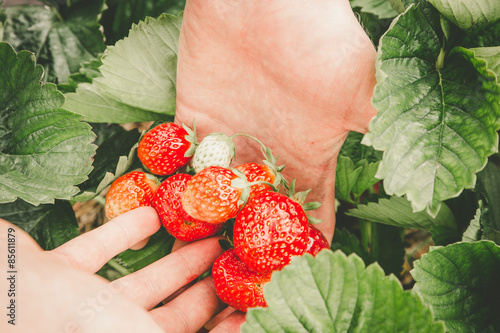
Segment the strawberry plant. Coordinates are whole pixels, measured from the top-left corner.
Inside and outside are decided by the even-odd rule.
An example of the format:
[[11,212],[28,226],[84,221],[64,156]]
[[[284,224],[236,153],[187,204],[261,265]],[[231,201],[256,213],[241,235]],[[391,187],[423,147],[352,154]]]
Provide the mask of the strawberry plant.
[[[500,2],[484,0],[350,0],[350,4],[377,50],[375,64],[377,81],[371,102],[377,113],[365,134],[349,132],[336,159],[335,191],[337,201],[336,228],[329,250],[318,252],[326,246],[321,236],[308,234],[312,230],[301,216],[300,246],[288,265],[272,273],[248,273],[246,264],[234,257],[231,270],[253,282],[245,286],[266,298],[240,307],[248,310],[242,332],[310,331],[487,332],[500,331],[498,312],[500,305],[500,176],[498,146],[500,120]],[[11,6],[8,0],[0,9],[0,216],[26,230],[44,249],[51,249],[80,234],[74,207],[93,200],[103,205],[106,192],[116,179],[137,169],[155,173],[155,167],[144,162],[140,145],[148,130],[127,129],[126,123],[144,123],[147,129],[153,122],[172,124],[175,116],[177,89],[177,58],[185,1],[76,0],[72,1],[44,1],[45,6]],[[247,165],[227,165],[233,159],[234,149],[228,144],[223,155],[211,154],[211,149],[222,144],[215,137],[207,136],[207,153],[199,155],[201,176],[208,165],[224,174],[224,189],[233,199],[225,216],[208,221],[215,229],[220,223],[252,208],[260,196],[274,196],[271,185],[293,190],[293,185],[282,180],[274,157],[266,150],[266,161],[247,161]],[[174,239],[163,227],[140,251],[127,250],[112,260],[98,273],[111,280],[144,267],[169,253]],[[182,202],[185,212],[204,211],[195,205],[195,184],[208,184],[209,179],[188,184],[198,176],[188,176],[181,187],[160,188],[158,195],[191,193]],[[163,218],[166,226],[178,221],[197,223],[179,213]],[[159,175],[161,181],[180,171],[192,172],[177,166]],[[220,279],[221,268],[214,265],[215,284],[229,283]],[[258,193],[244,193],[242,176]],[[193,157],[186,144],[181,165]],[[357,48],[355,39],[350,46],[340,47],[340,53]],[[227,303],[236,296],[227,292]],[[213,155],[218,162],[206,162]],[[243,252],[235,240],[236,252]],[[303,170],[303,178],[309,177],[308,170]]]

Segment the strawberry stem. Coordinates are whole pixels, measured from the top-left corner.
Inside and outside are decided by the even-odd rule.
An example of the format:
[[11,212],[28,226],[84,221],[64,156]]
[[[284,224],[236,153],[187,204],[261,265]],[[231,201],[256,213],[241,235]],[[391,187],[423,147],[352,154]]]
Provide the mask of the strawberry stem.
[[278,159],[274,157],[269,147],[266,147],[260,140],[253,136],[245,133],[236,133],[229,137],[231,140],[235,137],[239,136],[243,136],[251,139],[257,142],[261,147],[261,151],[264,156],[264,163],[274,171],[276,178],[275,184],[278,185],[273,185],[273,189],[277,188],[278,186],[283,185],[288,190],[288,182],[281,174],[281,172],[285,166],[284,165],[280,166],[276,165]]
[[[247,137],[252,139],[258,143],[260,145],[264,152],[268,149],[267,148],[260,140],[255,137],[245,133],[236,133],[230,136],[231,139],[235,138],[233,137],[242,136]],[[265,156],[266,158],[268,157],[266,156]]]

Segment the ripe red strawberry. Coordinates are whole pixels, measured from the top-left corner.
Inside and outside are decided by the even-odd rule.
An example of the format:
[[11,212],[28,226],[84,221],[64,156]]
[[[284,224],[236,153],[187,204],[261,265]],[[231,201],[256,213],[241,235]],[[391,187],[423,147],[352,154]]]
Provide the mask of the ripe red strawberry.
[[142,172],[136,171],[124,175],[116,179],[112,184],[106,195],[105,210],[106,214],[109,219],[112,219],[130,210],[143,206],[150,206],[152,205],[151,201],[157,188],[159,183],[155,176]]
[[[273,184],[275,180],[275,174],[271,168],[267,165],[263,164],[251,163],[247,163],[235,167],[235,169],[240,170],[246,177],[249,182],[264,181]],[[265,192],[271,190],[271,186],[264,184],[258,184],[250,186],[250,198],[260,193]]]
[[180,199],[182,194],[186,188],[186,184],[192,177],[191,175],[179,173],[166,179],[158,188],[153,199],[153,205],[161,219],[162,224],[171,235],[180,240],[190,242],[211,236],[218,232],[224,225],[224,223],[216,224],[207,223],[193,218],[186,214],[184,210]]
[[242,198],[243,188],[233,186],[233,180],[240,179],[232,170],[218,166],[212,166],[204,169],[195,175],[192,179],[187,182],[186,189],[182,195],[182,204],[187,214],[194,218],[208,222],[218,224],[236,216],[239,209],[243,203]]
[[235,146],[232,140],[232,138],[222,133],[211,133],[205,137],[197,147],[192,160],[192,166],[197,173],[209,166],[214,166],[229,167],[230,164],[235,154]]
[[181,126],[173,123],[165,123],[157,126],[146,133],[139,143],[137,151],[138,156],[144,166],[148,168],[153,174],[160,175],[169,175],[175,172],[188,163],[194,153],[197,144],[195,133],[185,125]]
[[300,205],[285,195],[275,192],[264,192],[250,199],[238,214],[235,222],[233,238],[235,250],[239,258],[248,266],[255,271],[264,272],[279,270],[289,263],[292,256],[304,254],[307,247],[308,235],[308,218]]
[[263,288],[264,284],[270,281],[272,273],[261,273],[253,271],[246,266],[237,256],[234,249],[229,249],[222,254],[213,264],[212,273],[215,285],[216,291],[220,299],[229,305],[241,311],[246,312],[248,308],[255,307],[265,307],[267,306],[263,293]]
[[308,242],[306,252],[307,253],[312,254],[310,255],[315,256],[323,249],[327,249],[331,248],[326,238],[320,230],[319,230],[311,224],[309,222],[308,227]]

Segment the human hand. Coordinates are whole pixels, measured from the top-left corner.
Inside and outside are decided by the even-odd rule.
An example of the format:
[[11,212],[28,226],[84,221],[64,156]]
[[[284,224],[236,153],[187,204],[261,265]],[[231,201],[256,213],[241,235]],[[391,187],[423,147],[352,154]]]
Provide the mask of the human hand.
[[[200,138],[211,132],[223,132],[229,135],[240,132],[256,136],[279,157],[278,164],[285,164],[284,176],[289,180],[297,178],[297,190],[313,189],[307,200],[321,202],[323,206],[311,214],[324,220],[318,227],[331,241],[335,224],[334,186],[337,155],[349,131],[367,132],[369,120],[376,114],[370,101],[375,83],[375,49],[353,14],[348,0],[313,0],[309,1],[285,0],[255,1],[187,0],[179,43],[177,85],[177,99],[176,122],[189,124],[195,119]],[[261,161],[260,147],[236,137],[237,152],[236,163]]]
[[[109,283],[105,279],[93,274],[114,256],[153,234],[161,227],[154,209],[144,206],[124,214],[96,229],[78,237],[51,251],[43,251],[30,236],[18,228],[0,219],[0,244],[7,244],[7,228],[15,228],[17,261],[16,307],[18,315],[15,326],[2,327],[2,332],[14,327],[21,332],[195,332],[225,307],[215,293],[212,277],[207,277],[191,286],[175,297],[171,296],[180,288],[194,280],[211,267],[213,262],[222,252],[216,238],[203,240],[183,247],[141,270]],[[210,322],[214,332],[236,331],[245,319],[242,313]],[[1,279],[1,290],[8,290],[7,279]],[[171,300],[161,307],[153,308],[169,296]],[[5,259],[0,264],[3,272],[8,271]],[[0,325],[8,325],[5,319]]]

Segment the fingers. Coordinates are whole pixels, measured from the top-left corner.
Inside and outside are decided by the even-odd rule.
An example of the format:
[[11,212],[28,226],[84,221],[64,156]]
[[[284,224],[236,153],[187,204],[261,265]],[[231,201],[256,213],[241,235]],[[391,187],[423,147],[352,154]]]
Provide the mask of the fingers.
[[216,313],[224,306],[216,294],[212,277],[210,276],[200,281],[172,301],[161,307],[155,309],[150,312],[153,318],[165,331],[172,332],[196,332]]
[[172,248],[171,252],[174,252],[183,247],[189,244],[188,242],[185,242],[178,239],[175,239],[174,244]]
[[183,286],[187,284],[195,279],[210,268],[215,260],[223,251],[218,242],[218,238],[211,238],[192,243],[179,249],[165,257],[142,269],[136,272],[114,281],[111,284],[121,288],[123,294],[133,300],[141,306],[149,310],[156,305]]
[[143,248],[149,241],[149,237],[146,238],[142,240],[138,243],[130,247],[131,250],[139,250]]
[[93,273],[100,269],[104,264],[116,255],[128,249],[156,232],[161,226],[159,219],[154,209],[150,207],[140,207],[119,216],[107,223],[66,243],[50,252],[54,255],[58,256],[74,267]]
[[212,330],[209,332],[214,333],[235,333],[240,332],[240,329],[244,322],[246,321],[245,314],[239,311],[234,311]]
[[204,327],[207,331],[211,331],[219,324],[230,315],[234,312],[237,311],[232,307],[228,306],[223,310],[212,318],[206,323],[205,323]]

